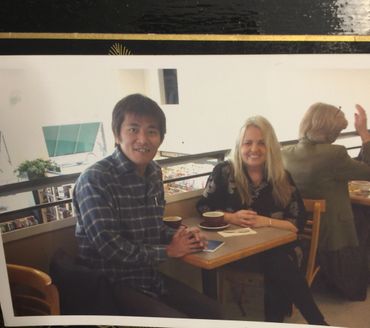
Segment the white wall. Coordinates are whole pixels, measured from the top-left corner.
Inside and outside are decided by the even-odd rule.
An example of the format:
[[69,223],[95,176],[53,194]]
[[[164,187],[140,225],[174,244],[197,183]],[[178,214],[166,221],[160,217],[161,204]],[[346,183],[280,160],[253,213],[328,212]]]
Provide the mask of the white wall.
[[341,106],[347,117],[349,125],[346,131],[353,131],[354,104],[359,103],[370,110],[370,69],[336,68],[309,68],[302,67],[294,68],[254,63],[246,55],[245,62],[222,66],[202,64],[194,70],[184,69],[178,69],[178,76],[180,88],[180,103],[179,109],[167,110],[166,114],[168,119],[169,131],[164,147],[187,153],[201,152],[233,147],[238,130],[248,116],[255,115],[262,115],[267,117],[275,128],[279,141],[298,139],[298,127],[303,114],[312,103],[319,101]]
[[[15,165],[26,159],[33,159],[37,157],[47,158],[48,156],[41,127],[49,125],[69,124],[96,121],[103,121],[105,130],[109,135],[111,109],[119,95],[118,71],[92,71],[68,67],[46,66],[42,71],[35,70],[15,71],[11,80],[6,89],[1,88],[8,83],[9,72],[0,71],[0,83],[1,87],[0,96],[0,128],[3,132],[13,161]],[[15,105],[9,101],[11,93],[18,92],[19,100]]]
[[[274,56],[155,56],[57,57],[0,57],[0,130],[4,133],[14,168],[23,160],[39,157],[48,158],[41,127],[47,125],[67,124],[98,121],[103,122],[109,154],[113,148],[113,139],[110,126],[112,109],[117,101],[127,94],[138,92],[146,94],[160,103],[158,68],[177,68],[180,105],[161,105],[167,115],[168,131],[161,149],[186,153],[204,152],[232,147],[239,128],[247,117],[258,114],[266,116],[274,126],[280,140],[297,139],[299,121],[309,105],[318,100],[342,106],[350,122],[348,130],[353,130],[353,106],[357,102],[370,109],[370,61],[368,55],[340,55]],[[0,170],[9,171],[2,147],[0,155]]]
[[103,122],[108,153],[113,150],[114,141],[111,131],[111,113],[116,102],[125,95],[135,92],[145,93],[144,70],[125,70],[123,74],[120,70],[105,69],[60,63],[56,65],[52,62],[45,61],[44,65],[35,68],[10,70],[0,70],[0,129],[5,137],[6,144],[14,168],[8,166],[3,144],[0,155],[0,184],[5,182],[4,173],[12,173],[19,163],[27,159],[48,158],[47,150],[41,126],[69,124],[88,122]]

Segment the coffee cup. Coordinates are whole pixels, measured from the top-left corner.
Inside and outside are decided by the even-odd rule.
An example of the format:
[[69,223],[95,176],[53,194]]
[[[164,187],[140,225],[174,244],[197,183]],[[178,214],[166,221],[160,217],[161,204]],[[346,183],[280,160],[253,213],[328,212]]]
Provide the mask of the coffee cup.
[[167,216],[163,217],[163,222],[170,227],[174,229],[178,229],[181,225],[182,221],[182,217],[178,216]]
[[207,226],[214,227],[221,226],[225,224],[224,219],[224,213],[220,211],[207,211],[209,212],[204,212],[202,215],[204,219]]

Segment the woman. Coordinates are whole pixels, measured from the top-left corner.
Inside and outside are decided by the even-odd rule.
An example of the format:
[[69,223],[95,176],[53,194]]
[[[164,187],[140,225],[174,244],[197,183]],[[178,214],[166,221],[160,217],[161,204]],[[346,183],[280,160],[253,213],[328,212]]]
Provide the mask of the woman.
[[[303,227],[306,218],[303,202],[289,175],[284,169],[280,151],[280,147],[272,127],[266,119],[260,116],[256,116],[248,119],[241,129],[234,151],[234,160],[220,163],[214,169],[208,180],[204,193],[197,205],[198,211],[220,210],[224,211],[226,221],[240,226],[256,228],[270,226],[290,230],[295,232]],[[315,304],[307,284],[296,263],[295,243],[267,251],[259,255],[264,273],[265,279],[265,320],[272,322],[283,322],[285,316],[289,311],[292,301],[300,311],[308,323],[327,325],[321,313]]]
[[333,287],[351,300],[362,300],[366,299],[367,283],[366,264],[360,251],[352,209],[348,191],[348,180],[370,180],[370,135],[367,129],[366,113],[360,105],[356,105],[354,126],[362,141],[362,148],[358,160],[352,159],[343,146],[332,144],[337,138],[341,131],[347,127],[348,123],[342,111],[337,107],[323,103],[314,103],[306,112],[301,122],[299,131],[300,139],[297,145],[283,148],[283,159],[287,169],[292,175],[303,197],[326,199],[326,212],[322,215],[319,242],[319,260],[321,267],[321,275],[329,285]]

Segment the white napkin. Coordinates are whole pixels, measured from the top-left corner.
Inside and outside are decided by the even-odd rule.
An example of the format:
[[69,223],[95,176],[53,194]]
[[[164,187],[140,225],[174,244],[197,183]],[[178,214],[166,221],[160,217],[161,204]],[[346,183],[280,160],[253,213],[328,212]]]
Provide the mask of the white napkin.
[[245,235],[254,234],[258,233],[254,230],[250,228],[237,228],[239,229],[234,229],[226,230],[218,232],[222,237],[229,237]]

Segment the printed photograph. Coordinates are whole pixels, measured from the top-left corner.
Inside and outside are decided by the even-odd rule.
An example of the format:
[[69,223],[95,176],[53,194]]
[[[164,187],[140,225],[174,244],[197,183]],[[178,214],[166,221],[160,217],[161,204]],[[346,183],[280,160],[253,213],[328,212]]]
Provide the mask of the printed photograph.
[[[362,327],[370,318],[365,312],[370,266],[370,228],[368,219],[370,202],[370,136],[366,119],[370,109],[370,59],[369,55],[323,54],[276,55],[99,56],[0,56],[0,299],[5,323],[12,326],[43,325],[78,325],[82,321],[89,325],[160,327],[259,327],[320,325]],[[362,323],[352,323],[357,312]]]

